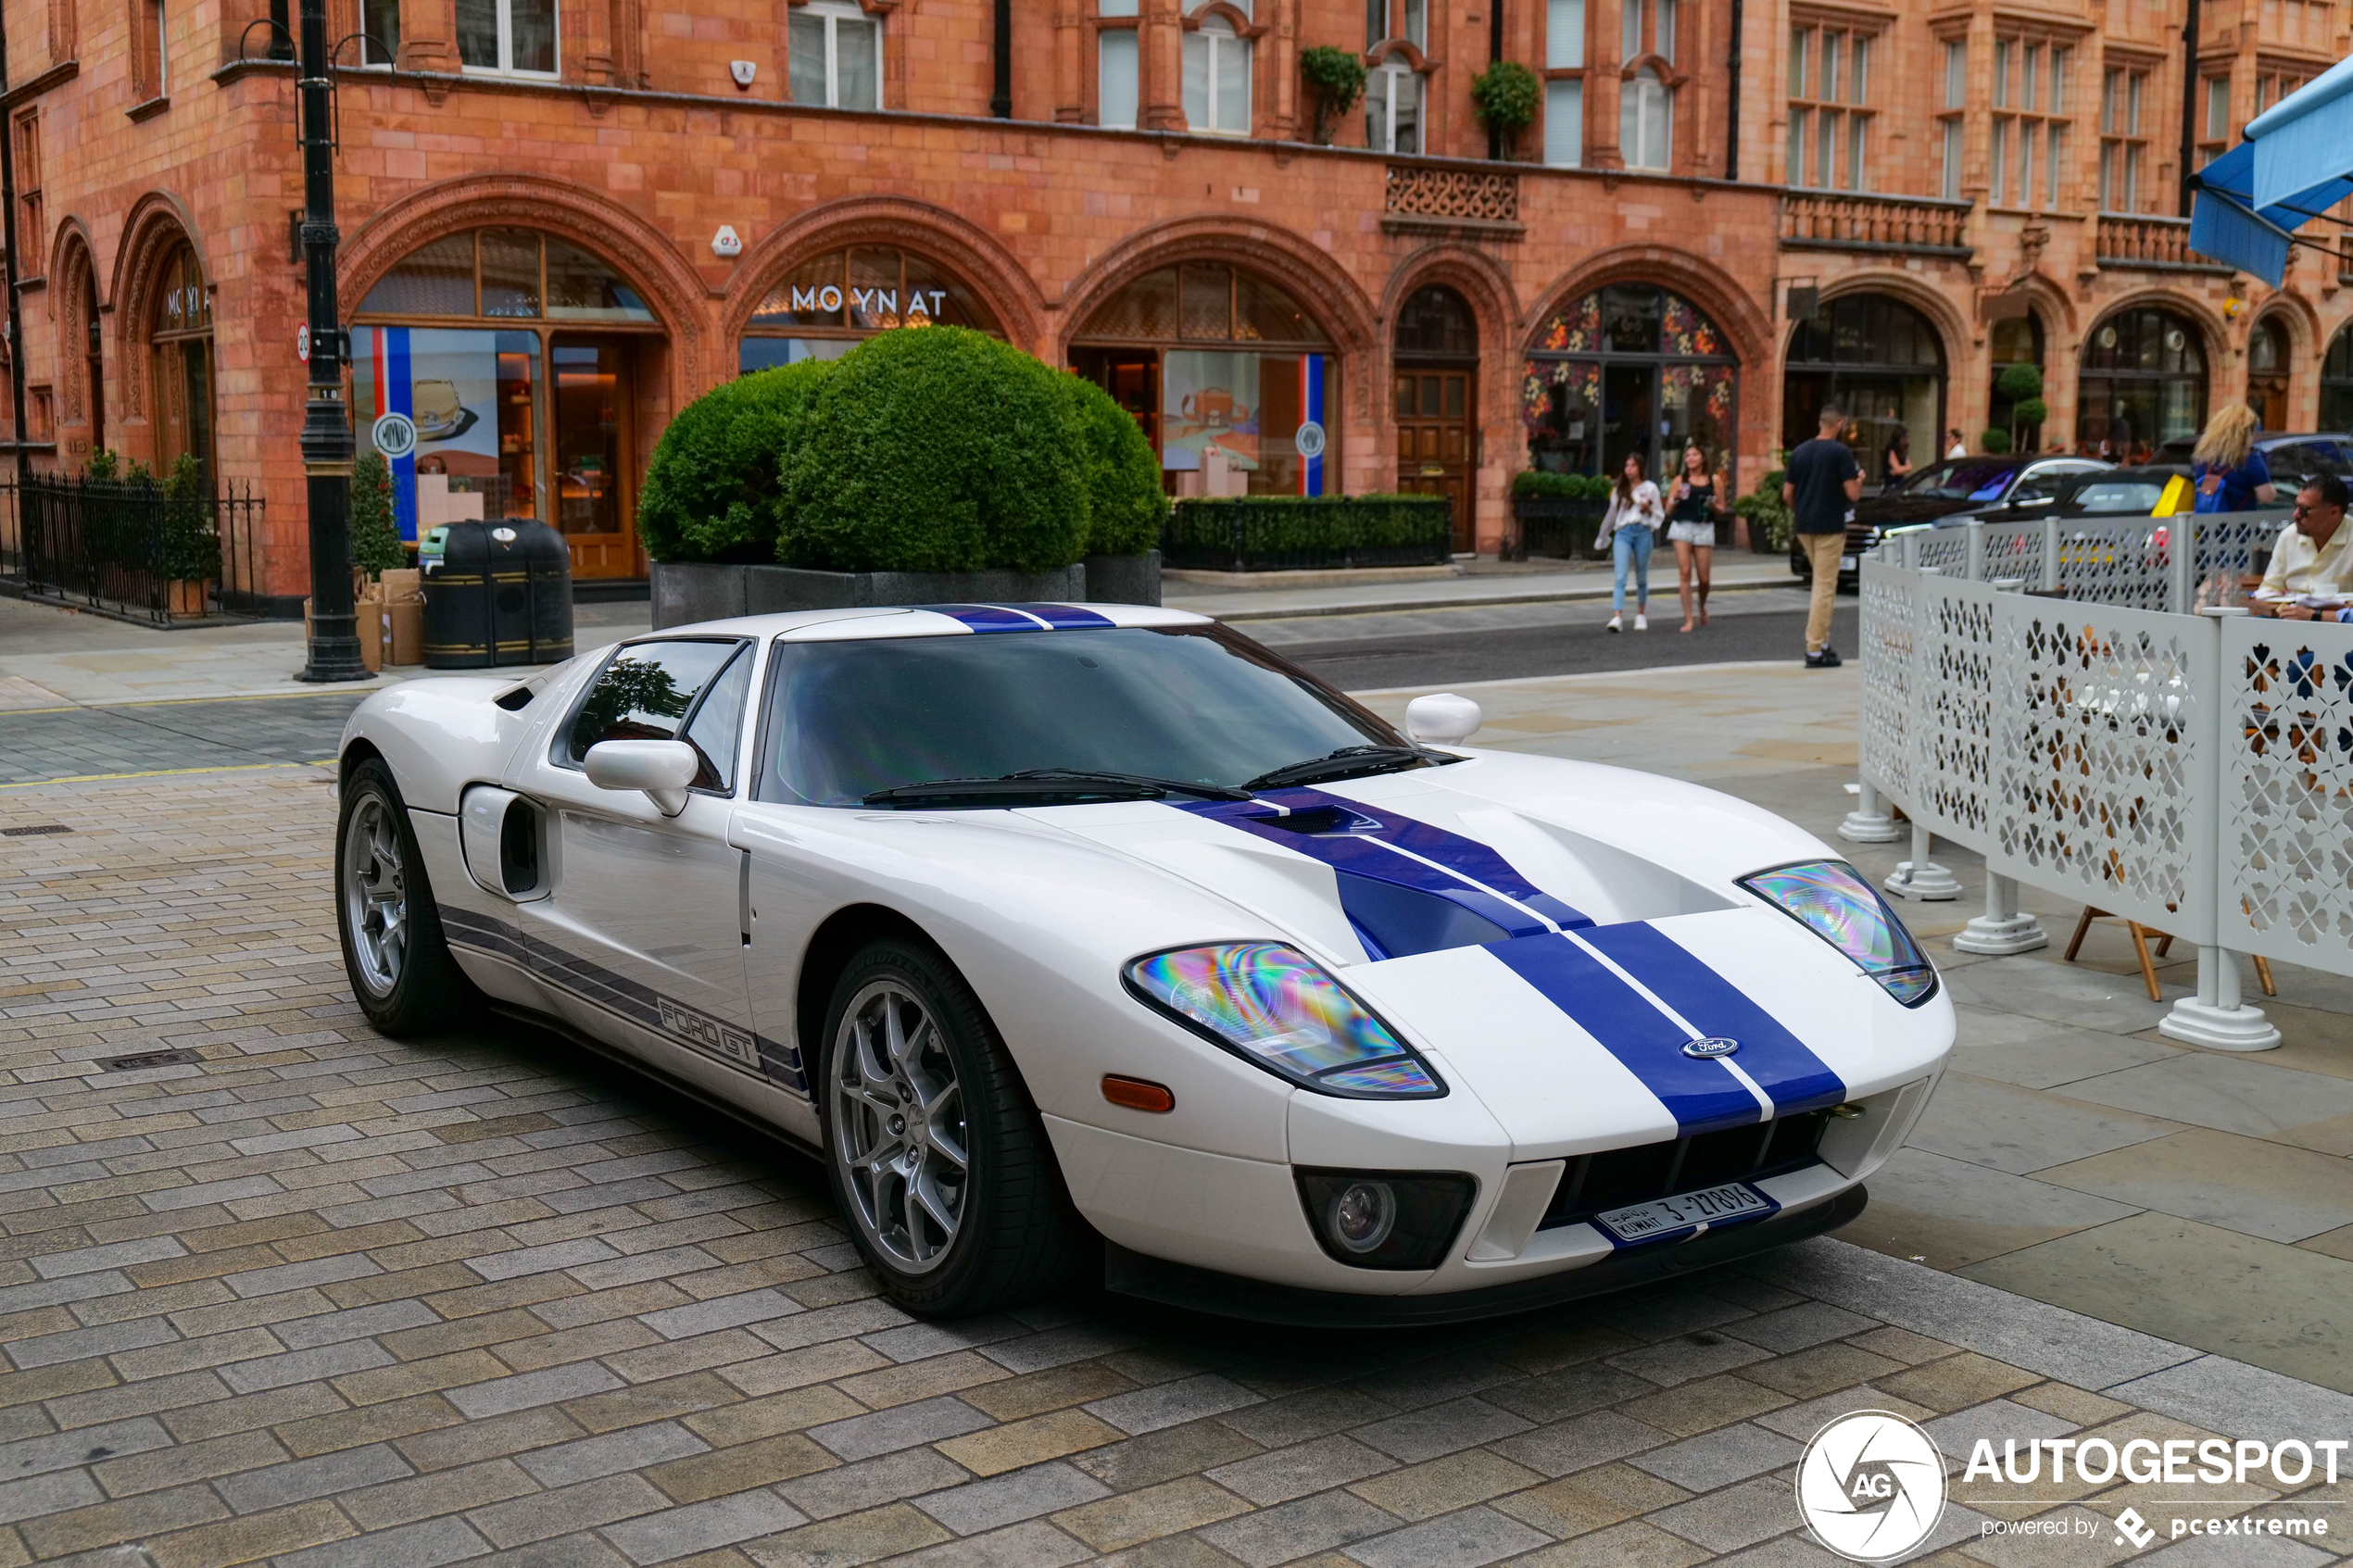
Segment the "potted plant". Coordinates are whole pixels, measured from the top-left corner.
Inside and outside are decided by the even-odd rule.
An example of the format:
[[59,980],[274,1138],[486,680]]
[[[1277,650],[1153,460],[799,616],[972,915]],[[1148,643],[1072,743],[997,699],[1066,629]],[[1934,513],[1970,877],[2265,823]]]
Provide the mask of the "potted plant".
[[1315,102],[1313,138],[1316,145],[1329,145],[1338,122],[1361,100],[1367,76],[1362,59],[1352,51],[1330,45],[1319,45],[1305,50],[1301,56],[1302,76]]
[[1472,81],[1471,87],[1474,108],[1481,123],[1497,138],[1499,156],[1506,161],[1515,159],[1518,137],[1534,124],[1542,98],[1542,82],[1527,66],[1509,60],[1500,60]]
[[[162,521],[159,564],[168,586],[167,611],[172,619],[199,619],[208,613],[208,587],[220,573],[220,544],[213,521],[202,468],[193,454],[182,453],[175,461],[161,488]],[[130,477],[152,491],[153,480],[142,464],[132,463]]]
[[1730,506],[1734,516],[1747,521],[1751,551],[1758,555],[1786,554],[1793,543],[1793,519],[1789,508],[1780,495],[1786,470],[1775,469],[1764,474],[1754,491],[1734,500]]

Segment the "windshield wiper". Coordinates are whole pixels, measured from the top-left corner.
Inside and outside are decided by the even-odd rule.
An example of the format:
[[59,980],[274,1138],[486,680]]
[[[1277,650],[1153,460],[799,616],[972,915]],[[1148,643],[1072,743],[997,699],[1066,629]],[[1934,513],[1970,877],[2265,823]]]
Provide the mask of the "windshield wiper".
[[1371,774],[1426,765],[1440,765],[1464,759],[1415,747],[1385,745],[1359,745],[1341,747],[1321,757],[1277,767],[1247,782],[1246,788],[1258,789]]
[[1252,798],[1246,790],[1114,771],[1068,769],[1034,769],[991,777],[943,779],[878,790],[862,797],[864,804],[872,806],[936,805],[963,801],[977,805],[1005,805],[1027,799],[1151,800],[1176,794],[1211,799],[1238,801]]

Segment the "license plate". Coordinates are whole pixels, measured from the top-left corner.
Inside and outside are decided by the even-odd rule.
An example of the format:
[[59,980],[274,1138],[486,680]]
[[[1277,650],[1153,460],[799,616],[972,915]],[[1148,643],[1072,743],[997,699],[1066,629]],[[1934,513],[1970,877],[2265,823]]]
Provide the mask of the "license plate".
[[1620,1241],[1632,1242],[1704,1223],[1712,1223],[1771,1210],[1770,1202],[1744,1183],[1733,1183],[1596,1214],[1595,1223]]
[[1853,571],[1858,568],[1858,557],[1851,555],[1840,557],[1840,571]]

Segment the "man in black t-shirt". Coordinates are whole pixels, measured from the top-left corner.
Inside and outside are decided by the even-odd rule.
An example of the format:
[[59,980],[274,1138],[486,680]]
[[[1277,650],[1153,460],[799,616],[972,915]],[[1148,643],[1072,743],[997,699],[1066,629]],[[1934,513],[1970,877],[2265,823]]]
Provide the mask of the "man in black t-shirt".
[[1792,511],[1794,536],[1812,567],[1812,590],[1806,636],[1806,666],[1810,669],[1833,668],[1842,662],[1829,640],[1841,560],[1846,543],[1846,523],[1861,493],[1861,475],[1851,450],[1839,437],[1846,420],[1842,409],[1826,406],[1819,414],[1819,434],[1793,450],[1786,465],[1782,499]]

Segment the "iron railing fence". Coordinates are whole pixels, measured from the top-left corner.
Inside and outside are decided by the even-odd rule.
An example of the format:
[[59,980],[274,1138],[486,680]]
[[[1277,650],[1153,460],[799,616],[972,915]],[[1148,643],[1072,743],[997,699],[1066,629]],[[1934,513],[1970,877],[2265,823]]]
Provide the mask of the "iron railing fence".
[[26,597],[162,626],[218,619],[247,619],[268,614],[271,601],[261,583],[267,503],[251,482],[230,482],[211,494],[174,495],[150,477],[118,480],[33,474],[0,477],[0,568],[21,579]]

